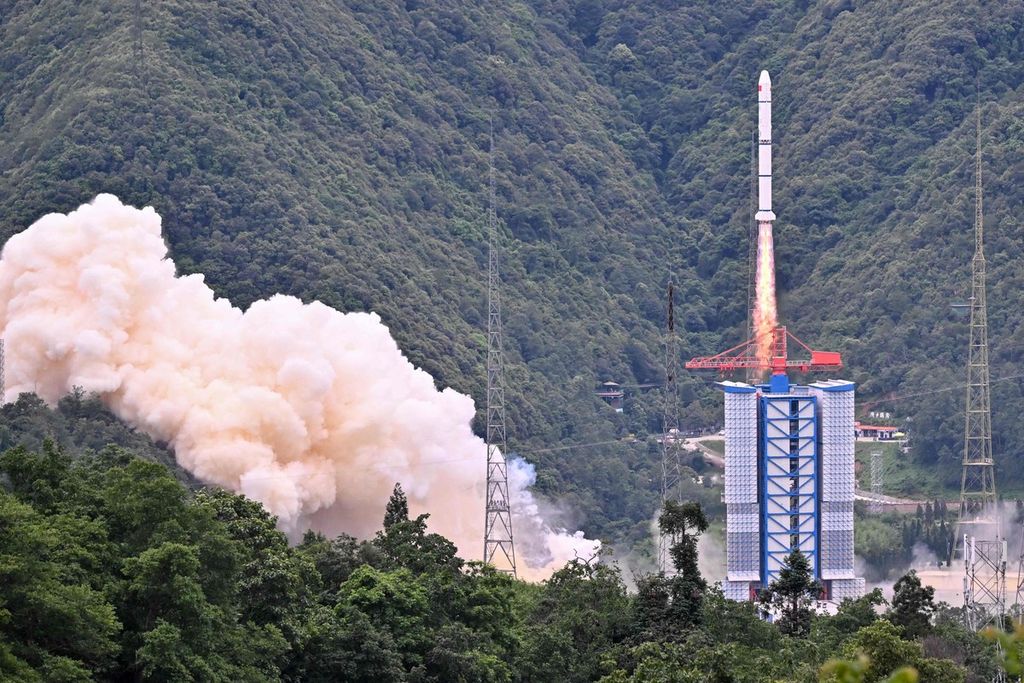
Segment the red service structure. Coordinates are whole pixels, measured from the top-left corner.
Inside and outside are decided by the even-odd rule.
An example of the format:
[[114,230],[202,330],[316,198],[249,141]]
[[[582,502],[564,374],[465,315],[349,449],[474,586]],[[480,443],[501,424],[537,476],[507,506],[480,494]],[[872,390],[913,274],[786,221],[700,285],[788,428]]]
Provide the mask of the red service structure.
[[[770,371],[773,375],[786,374],[790,371],[806,373],[811,372],[825,372],[842,368],[841,353],[814,350],[782,326],[774,328],[771,349],[771,358],[758,358],[756,337],[716,355],[707,357],[696,357],[687,362],[685,367],[690,370],[711,370],[726,374],[740,370],[757,370]],[[810,357],[788,358],[790,340]]]

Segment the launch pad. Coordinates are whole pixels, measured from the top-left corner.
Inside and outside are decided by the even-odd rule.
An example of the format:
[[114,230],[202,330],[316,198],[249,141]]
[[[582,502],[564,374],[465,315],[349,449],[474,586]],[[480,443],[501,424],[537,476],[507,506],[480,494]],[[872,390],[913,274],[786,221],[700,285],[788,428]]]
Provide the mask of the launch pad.
[[[854,383],[842,380],[819,381],[805,386],[791,384],[788,373],[828,372],[842,368],[840,353],[814,350],[778,323],[775,288],[772,224],[776,217],[772,207],[771,78],[763,70],[758,81],[758,210],[754,216],[758,231],[752,338],[717,355],[694,358],[686,363],[686,369],[715,371],[724,374],[741,370],[770,375],[766,384],[720,381],[725,397],[725,479],[727,576],[722,584],[725,597],[736,600],[756,600],[760,591],[778,579],[787,557],[796,550],[806,556],[822,589],[821,599],[835,601],[862,596],[866,581],[854,574],[854,529],[853,512],[855,488]],[[789,358],[791,341],[800,353],[799,357]]]

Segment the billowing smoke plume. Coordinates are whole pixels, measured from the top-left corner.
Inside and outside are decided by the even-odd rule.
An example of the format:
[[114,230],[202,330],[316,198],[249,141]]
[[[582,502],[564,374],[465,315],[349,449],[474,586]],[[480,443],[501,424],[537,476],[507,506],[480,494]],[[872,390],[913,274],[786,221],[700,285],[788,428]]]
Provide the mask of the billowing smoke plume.
[[[465,557],[480,558],[483,546],[485,446],[469,429],[475,410],[471,399],[450,389],[438,392],[431,377],[408,362],[376,314],[341,313],[326,306],[279,295],[254,303],[245,313],[213,295],[200,274],[178,277],[161,236],[161,220],[154,210],[125,207],[114,196],[102,195],[68,215],[49,214],[7,242],[0,258],[0,326],[7,350],[7,401],[30,391],[53,403],[75,387],[97,393],[115,414],[152,436],[171,445],[180,464],[201,479],[241,493],[263,503],[290,532],[311,524],[331,534],[343,531],[365,537],[380,527],[384,505],[395,481],[402,483],[414,512],[430,512],[432,529],[454,540]],[[512,466],[510,483],[517,514],[512,523],[535,578],[577,555],[591,556],[597,543],[552,527],[541,515],[540,503],[528,490],[533,474]]]
[[755,281],[754,331],[756,337],[758,358],[766,362],[771,358],[772,352],[773,331],[778,325],[775,284],[773,234],[771,221],[759,223]]

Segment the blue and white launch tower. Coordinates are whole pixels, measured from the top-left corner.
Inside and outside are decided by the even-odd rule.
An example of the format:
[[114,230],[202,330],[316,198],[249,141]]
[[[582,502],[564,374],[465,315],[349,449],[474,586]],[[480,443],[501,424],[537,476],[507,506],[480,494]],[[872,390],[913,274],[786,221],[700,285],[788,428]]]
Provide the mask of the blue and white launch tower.
[[854,495],[854,383],[841,380],[820,381],[806,386],[792,385],[786,374],[774,374],[768,384],[756,385],[727,381],[719,384],[725,393],[725,486],[727,553],[727,575],[722,587],[726,596],[735,600],[754,600],[759,590],[775,580],[788,554],[799,549],[809,560],[815,576],[823,585],[823,599],[839,601],[864,594],[864,580],[854,575],[853,513]]

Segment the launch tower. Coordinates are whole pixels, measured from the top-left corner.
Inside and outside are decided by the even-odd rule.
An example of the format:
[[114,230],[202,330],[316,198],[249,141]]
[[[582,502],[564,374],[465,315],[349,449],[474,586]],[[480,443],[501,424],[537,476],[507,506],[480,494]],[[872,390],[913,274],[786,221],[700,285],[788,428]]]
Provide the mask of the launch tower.
[[[694,358],[685,365],[690,370],[714,370],[725,374],[742,369],[760,376],[771,373],[767,383],[719,382],[725,396],[725,479],[727,575],[722,584],[726,597],[736,600],[752,600],[778,576],[787,556],[796,549],[805,555],[823,589],[822,599],[838,601],[863,595],[865,579],[854,576],[854,383],[842,380],[819,381],[803,386],[790,383],[788,372],[834,371],[842,367],[840,354],[814,350],[778,324],[775,308],[773,238],[771,135],[771,81],[766,71],[761,73],[758,86],[758,209],[754,217],[758,225],[757,284],[753,335],[748,341],[715,356]],[[800,357],[789,358],[790,342],[794,342]]]
[[863,595],[864,580],[854,575],[853,515],[854,495],[854,383],[841,380],[820,381],[804,386],[790,384],[787,374],[775,374],[767,384],[756,385],[727,381],[719,383],[725,394],[725,478],[727,575],[722,585],[726,597],[736,600],[754,600],[759,590],[774,581],[791,551],[799,550],[806,556],[823,588],[823,599],[838,601]]

